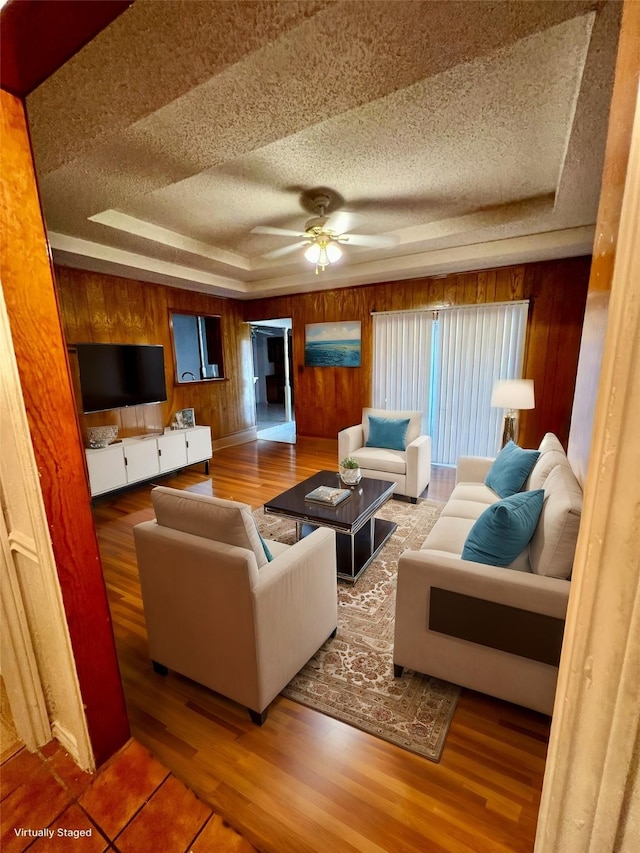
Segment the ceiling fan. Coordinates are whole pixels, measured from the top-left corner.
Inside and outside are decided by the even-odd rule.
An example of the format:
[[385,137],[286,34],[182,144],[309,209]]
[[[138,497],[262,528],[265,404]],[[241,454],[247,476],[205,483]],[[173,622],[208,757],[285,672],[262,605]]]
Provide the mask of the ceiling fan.
[[353,216],[347,211],[336,211],[327,216],[327,210],[332,200],[328,194],[320,193],[302,202],[318,214],[307,221],[303,231],[297,231],[268,226],[256,226],[251,233],[302,238],[293,243],[266,253],[263,257],[269,259],[282,257],[306,246],[305,258],[314,265],[316,274],[327,266],[339,260],[342,255],[340,244],[348,243],[355,246],[364,246],[374,248],[383,248],[395,245],[397,241],[394,237],[379,235],[371,235],[348,233]]

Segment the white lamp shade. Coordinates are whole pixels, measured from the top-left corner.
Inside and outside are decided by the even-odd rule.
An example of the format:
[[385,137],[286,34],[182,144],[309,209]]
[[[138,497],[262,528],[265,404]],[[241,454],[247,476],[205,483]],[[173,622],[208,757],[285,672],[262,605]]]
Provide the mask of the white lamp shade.
[[520,410],[527,409],[533,409],[535,404],[534,399],[534,385],[533,380],[522,379],[518,380],[500,380],[495,383],[492,393],[491,402],[491,407],[497,407]]
[[326,251],[329,262],[334,263],[340,259],[342,255],[342,251],[338,245],[334,242],[329,242],[326,247]]
[[320,257],[321,251],[320,246],[316,243],[314,243],[305,251],[304,256],[309,262],[313,263],[317,263]]

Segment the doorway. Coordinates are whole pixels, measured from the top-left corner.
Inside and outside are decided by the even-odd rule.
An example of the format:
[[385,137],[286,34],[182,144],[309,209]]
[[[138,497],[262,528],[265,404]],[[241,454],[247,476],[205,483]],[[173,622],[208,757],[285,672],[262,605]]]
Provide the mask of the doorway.
[[292,326],[291,318],[280,318],[276,319],[256,321],[250,323],[253,356],[257,435],[259,439],[283,442],[293,444],[296,440],[293,387],[291,383],[292,371],[292,348],[291,344]]

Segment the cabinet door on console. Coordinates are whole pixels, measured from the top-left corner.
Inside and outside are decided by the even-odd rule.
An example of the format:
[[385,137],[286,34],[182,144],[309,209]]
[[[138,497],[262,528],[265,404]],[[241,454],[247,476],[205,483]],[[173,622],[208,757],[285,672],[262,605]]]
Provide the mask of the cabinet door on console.
[[185,436],[182,432],[175,432],[159,436],[157,440],[159,452],[159,459],[160,471],[163,472],[176,470],[187,465],[187,452]]
[[154,439],[134,441],[127,443],[124,447],[127,475],[127,482],[133,482],[151,477],[160,472],[157,441]]
[[187,458],[188,464],[210,459],[212,455],[211,428],[207,426],[197,426],[186,431],[187,451]]
[[120,444],[104,448],[87,450],[86,454],[90,483],[91,494],[96,495],[116,489],[126,485],[127,481],[123,446]]

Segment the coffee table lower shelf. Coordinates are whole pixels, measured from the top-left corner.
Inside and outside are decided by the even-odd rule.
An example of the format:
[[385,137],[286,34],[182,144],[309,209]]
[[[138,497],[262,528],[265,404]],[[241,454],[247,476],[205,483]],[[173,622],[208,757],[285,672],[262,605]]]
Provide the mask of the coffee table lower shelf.
[[[397,527],[396,523],[374,517],[354,534],[350,534],[336,531],[337,578],[354,583],[376,556]],[[306,522],[297,522],[297,535],[299,539],[304,537],[320,526]]]

